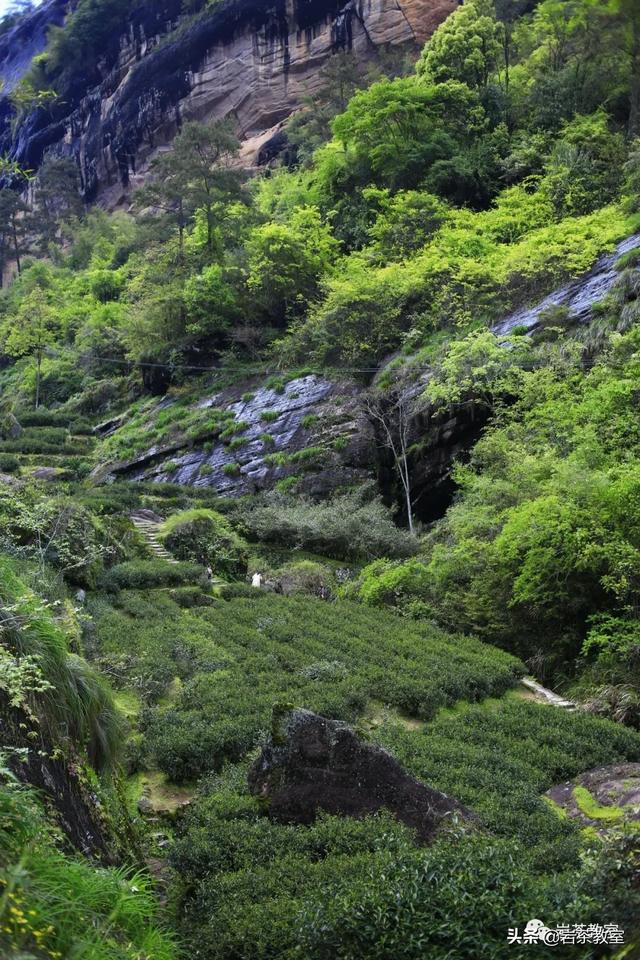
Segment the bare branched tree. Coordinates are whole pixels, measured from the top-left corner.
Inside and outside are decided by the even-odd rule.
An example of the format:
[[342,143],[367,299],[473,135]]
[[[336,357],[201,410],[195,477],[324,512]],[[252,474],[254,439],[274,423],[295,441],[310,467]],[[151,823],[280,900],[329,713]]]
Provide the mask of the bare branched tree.
[[410,403],[404,391],[399,387],[390,392],[371,391],[365,395],[363,400],[365,412],[370,421],[374,424],[381,446],[391,453],[404,495],[409,529],[411,533],[415,533],[414,525],[411,481],[408,460],[408,451],[410,444],[410,426],[411,416]]

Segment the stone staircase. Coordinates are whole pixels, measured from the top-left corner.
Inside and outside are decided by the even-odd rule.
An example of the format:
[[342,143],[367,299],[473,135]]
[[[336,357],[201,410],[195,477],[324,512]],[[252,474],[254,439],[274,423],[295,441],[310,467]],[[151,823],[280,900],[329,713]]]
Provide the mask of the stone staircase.
[[158,536],[158,532],[162,522],[162,518],[150,510],[145,509],[141,509],[130,514],[130,518],[137,530],[141,533],[145,540],[153,557],[172,564],[177,564],[178,562],[166,549],[162,544]]

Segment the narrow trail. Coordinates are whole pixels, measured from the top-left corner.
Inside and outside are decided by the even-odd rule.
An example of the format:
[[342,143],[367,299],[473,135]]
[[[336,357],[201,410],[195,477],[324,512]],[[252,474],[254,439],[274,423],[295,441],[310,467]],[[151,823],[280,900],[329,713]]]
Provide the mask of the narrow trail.
[[553,706],[571,711],[575,710],[577,705],[574,701],[564,698],[541,685],[531,677],[523,677],[520,682],[524,686],[532,693],[538,701],[546,703]]
[[130,518],[134,525],[141,533],[154,557],[172,564],[177,564],[178,562],[166,549],[162,544],[158,536],[158,534],[162,521],[152,510],[140,509],[130,514]]

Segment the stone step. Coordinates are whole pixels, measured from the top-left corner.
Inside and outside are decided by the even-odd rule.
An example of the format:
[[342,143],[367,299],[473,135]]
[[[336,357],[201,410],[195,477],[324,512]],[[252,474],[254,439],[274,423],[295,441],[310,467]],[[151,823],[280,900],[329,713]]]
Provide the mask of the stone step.
[[523,677],[520,682],[529,690],[534,693],[539,700],[544,701],[553,706],[571,711],[576,709],[576,703],[561,696],[546,688],[540,684],[531,677]]
[[158,532],[160,528],[160,523],[156,520],[133,513],[130,517],[131,521],[144,538],[151,553],[154,557],[174,565],[179,563],[162,544],[158,538]]

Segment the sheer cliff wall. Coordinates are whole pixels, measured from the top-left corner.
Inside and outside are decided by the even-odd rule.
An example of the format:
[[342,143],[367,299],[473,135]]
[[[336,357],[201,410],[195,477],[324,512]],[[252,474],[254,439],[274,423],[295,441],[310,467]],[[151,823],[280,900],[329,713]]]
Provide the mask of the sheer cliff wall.
[[[455,6],[458,0],[318,0],[224,0],[179,32],[175,30],[181,0],[144,1],[133,7],[128,22],[97,63],[86,64],[55,105],[31,111],[13,131],[9,100],[0,100],[0,154],[8,154],[26,168],[37,169],[46,154],[73,156],[77,162],[85,199],[114,206],[127,195],[130,187],[143,181],[150,156],[170,142],[184,119],[214,120],[231,114],[236,120],[243,145],[243,158],[248,166],[259,162],[282,121],[322,82],[320,70],[332,54],[348,49],[364,62],[373,58],[377,49],[403,46],[416,51]],[[63,5],[59,0],[46,0],[34,15],[0,41],[0,75],[8,91],[15,84],[33,56],[43,47],[47,21],[59,24]]]

